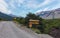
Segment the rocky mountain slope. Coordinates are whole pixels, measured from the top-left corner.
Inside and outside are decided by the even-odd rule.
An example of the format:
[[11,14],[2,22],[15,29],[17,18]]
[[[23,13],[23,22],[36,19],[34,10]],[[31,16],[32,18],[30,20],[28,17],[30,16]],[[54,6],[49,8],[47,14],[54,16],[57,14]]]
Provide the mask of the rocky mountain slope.
[[55,19],[60,18],[60,8],[57,9],[48,11],[42,11],[37,13],[37,15],[38,15],[44,19],[53,19],[54,18]]

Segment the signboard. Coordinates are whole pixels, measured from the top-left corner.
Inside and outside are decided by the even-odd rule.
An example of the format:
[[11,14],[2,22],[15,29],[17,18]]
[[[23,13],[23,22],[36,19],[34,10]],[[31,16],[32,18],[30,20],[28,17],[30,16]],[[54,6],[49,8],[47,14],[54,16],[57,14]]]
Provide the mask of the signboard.
[[32,24],[39,24],[39,20],[29,20],[29,27],[32,27]]

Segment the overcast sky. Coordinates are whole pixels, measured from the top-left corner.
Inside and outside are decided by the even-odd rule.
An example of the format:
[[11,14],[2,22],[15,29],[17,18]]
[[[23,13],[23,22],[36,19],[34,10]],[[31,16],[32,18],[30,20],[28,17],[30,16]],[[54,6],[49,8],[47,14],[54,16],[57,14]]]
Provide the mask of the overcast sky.
[[13,14],[19,16],[26,16],[24,15],[28,14],[28,12],[36,13],[42,11],[50,10],[58,8],[60,8],[60,0],[0,0],[0,11],[7,14]]

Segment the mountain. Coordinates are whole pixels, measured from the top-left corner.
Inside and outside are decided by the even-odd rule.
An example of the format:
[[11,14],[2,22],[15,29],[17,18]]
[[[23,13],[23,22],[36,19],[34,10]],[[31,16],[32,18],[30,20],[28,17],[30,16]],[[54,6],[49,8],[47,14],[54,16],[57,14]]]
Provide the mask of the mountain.
[[9,14],[9,15],[9,16],[16,17],[18,16],[11,14]]
[[1,11],[0,14],[0,19],[6,20],[10,20],[8,21],[13,20],[14,17],[11,16],[3,13]]
[[48,11],[42,11],[37,13],[36,15],[38,15],[44,19],[56,19],[60,18],[60,8],[57,9]]

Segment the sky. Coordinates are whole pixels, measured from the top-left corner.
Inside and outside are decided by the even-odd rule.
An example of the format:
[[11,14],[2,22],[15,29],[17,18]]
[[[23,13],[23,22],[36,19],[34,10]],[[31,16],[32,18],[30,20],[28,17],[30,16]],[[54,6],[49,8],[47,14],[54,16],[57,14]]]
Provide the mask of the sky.
[[28,14],[30,12],[37,14],[35,13],[43,11],[51,10],[55,9],[60,8],[60,0],[0,0],[0,12],[2,12],[6,14],[12,14],[17,16],[21,16],[25,17],[27,13]]

